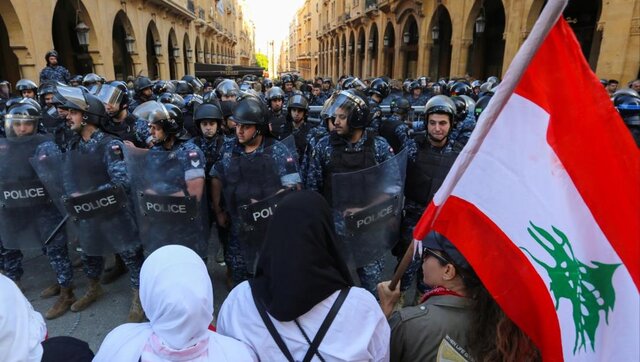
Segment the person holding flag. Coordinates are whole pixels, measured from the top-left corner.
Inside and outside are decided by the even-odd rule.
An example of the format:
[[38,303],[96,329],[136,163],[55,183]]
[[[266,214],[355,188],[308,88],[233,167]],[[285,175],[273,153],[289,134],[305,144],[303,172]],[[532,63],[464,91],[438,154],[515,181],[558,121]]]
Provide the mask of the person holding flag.
[[[432,230],[445,235],[466,259],[502,310],[536,344],[544,361],[578,360],[583,361],[640,361],[640,299],[638,291],[640,282],[640,152],[610,99],[591,70],[570,27],[561,16],[567,0],[548,1],[531,33],[514,59],[503,81],[480,118],[474,133],[414,230],[414,240],[421,240]],[[570,95],[557,93],[554,88],[556,84],[571,84],[585,91],[579,104]],[[409,248],[389,287],[392,291],[404,268],[411,260],[416,248]]]

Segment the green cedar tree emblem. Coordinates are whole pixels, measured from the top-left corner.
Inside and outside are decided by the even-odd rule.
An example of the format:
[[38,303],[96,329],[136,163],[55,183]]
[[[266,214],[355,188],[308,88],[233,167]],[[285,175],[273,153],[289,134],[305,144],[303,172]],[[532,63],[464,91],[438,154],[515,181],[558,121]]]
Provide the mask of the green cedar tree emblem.
[[608,325],[608,313],[613,310],[615,302],[615,293],[612,280],[614,272],[620,264],[606,264],[595,261],[591,261],[592,266],[586,265],[575,257],[572,246],[567,237],[563,232],[552,226],[555,236],[542,228],[535,225],[530,221],[530,225],[527,229],[532,238],[544,249],[548,252],[555,262],[554,266],[549,265],[534,256],[525,248],[521,247],[528,255],[546,270],[551,280],[550,289],[555,299],[555,306],[557,311],[561,297],[571,301],[576,335],[573,351],[574,356],[579,349],[586,350],[586,342],[588,337],[592,351],[595,351],[595,334],[600,321],[600,310],[605,312],[605,321]]

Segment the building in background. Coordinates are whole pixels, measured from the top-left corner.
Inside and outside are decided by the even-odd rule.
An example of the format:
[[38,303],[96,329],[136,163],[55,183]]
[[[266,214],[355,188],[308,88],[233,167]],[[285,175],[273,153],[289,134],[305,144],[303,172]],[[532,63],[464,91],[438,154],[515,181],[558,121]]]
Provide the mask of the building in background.
[[0,0],[0,79],[7,79],[13,84],[22,77],[37,81],[39,72],[45,65],[44,54],[51,49],[56,49],[60,55],[59,61],[73,74],[97,73],[108,79],[125,79],[129,76],[145,75],[153,79],[180,79],[184,74],[194,74],[195,63],[252,65],[254,61],[254,26],[244,18],[241,4],[236,0]]
[[[424,75],[434,78],[470,75],[475,78],[485,78],[492,75],[502,76],[530,31],[547,0],[306,0],[291,23],[289,41],[289,70],[299,70],[305,78],[318,75],[336,78],[344,74],[350,74],[364,78],[385,75],[398,79],[413,78]],[[570,0],[563,14],[576,34],[586,59],[600,78],[617,79],[624,83],[640,77],[640,0]]]

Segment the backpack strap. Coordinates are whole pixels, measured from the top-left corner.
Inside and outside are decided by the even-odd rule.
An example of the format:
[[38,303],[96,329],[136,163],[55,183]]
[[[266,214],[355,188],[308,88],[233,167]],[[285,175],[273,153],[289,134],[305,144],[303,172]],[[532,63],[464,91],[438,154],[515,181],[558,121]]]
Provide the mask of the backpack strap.
[[259,313],[263,321],[274,341],[289,362],[295,362],[288,348],[280,335],[273,324],[270,318],[262,301],[260,301],[253,295],[254,302]]
[[[305,362],[310,362],[314,354],[317,354],[321,361],[324,361],[322,357],[319,354],[318,350],[319,346],[340,309],[346,298],[351,288],[348,287],[341,290],[338,296],[330,310],[324,320],[312,342],[309,349],[306,354],[303,360]],[[301,330],[302,330],[301,326],[296,322]]]

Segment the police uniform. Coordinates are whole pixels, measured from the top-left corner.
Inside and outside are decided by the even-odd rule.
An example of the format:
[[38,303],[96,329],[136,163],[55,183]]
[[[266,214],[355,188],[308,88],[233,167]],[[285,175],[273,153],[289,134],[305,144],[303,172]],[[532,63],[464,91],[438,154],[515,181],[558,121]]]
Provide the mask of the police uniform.
[[378,129],[378,134],[386,140],[396,153],[402,150],[407,149],[409,160],[414,161],[417,151],[417,147],[415,141],[409,135],[410,128],[402,121],[401,117],[396,114],[392,114],[388,119],[381,122]]
[[[365,131],[362,137],[354,144],[350,144],[342,137],[334,133],[323,137],[314,147],[310,160],[305,181],[306,188],[322,193],[331,206],[333,192],[331,184],[331,174],[356,171],[377,165],[393,157],[393,151],[384,138],[380,137],[372,137]],[[357,269],[363,287],[375,295],[377,283],[381,280],[381,275],[383,268],[383,258]],[[344,238],[345,232],[344,218],[334,213],[336,233]]]
[[465,118],[462,122],[458,122],[455,127],[451,132],[449,137],[453,145],[453,148],[457,151],[461,151],[468,141],[475,127],[476,123],[476,118],[473,112],[469,112]]
[[282,140],[292,134],[292,125],[287,120],[286,113],[286,109],[284,108],[277,112],[270,110],[269,111],[267,119],[271,129],[271,134],[278,140]]
[[[102,185],[97,189],[103,189],[114,185],[121,186],[129,191],[129,181],[122,153],[124,145],[121,141],[107,134],[98,128],[86,142],[79,134],[69,142],[69,150],[74,150],[84,154],[102,154],[102,159],[105,165],[110,181],[110,185]],[[133,215],[126,215],[118,214],[113,217],[114,221],[131,224],[123,226],[122,230],[134,230],[133,235],[128,235],[131,245],[138,245],[128,250],[119,252],[130,273],[130,280],[131,288],[139,289],[139,274],[143,259],[140,251],[138,235]],[[83,270],[89,279],[100,279],[105,261],[102,256],[91,256],[81,253],[81,258],[83,262]],[[69,178],[65,176],[65,190],[79,189]]]
[[65,83],[63,84],[68,84],[71,78],[69,71],[64,67],[60,65],[50,66],[52,65],[48,65],[44,68],[43,68],[40,74],[40,80],[39,84],[43,84],[47,82],[52,82],[50,81]]
[[412,107],[415,106],[423,106],[425,105],[427,101],[427,97],[423,94],[420,94],[420,96],[416,98],[412,94],[408,94],[406,98],[409,102]]
[[[243,145],[235,140],[232,146],[226,148],[221,160],[217,162],[211,170],[210,176],[221,180],[225,189],[224,195],[226,206],[232,208],[248,204],[251,198],[258,200],[263,199],[286,187],[292,187],[302,182],[294,159],[286,146],[271,138],[264,137],[260,146],[252,153],[246,153]],[[228,244],[225,250],[225,263],[231,268],[234,285],[252,277],[248,271],[243,249],[239,239],[241,220],[236,210],[229,210],[231,217],[231,226]],[[261,157],[267,153],[271,157]]]

